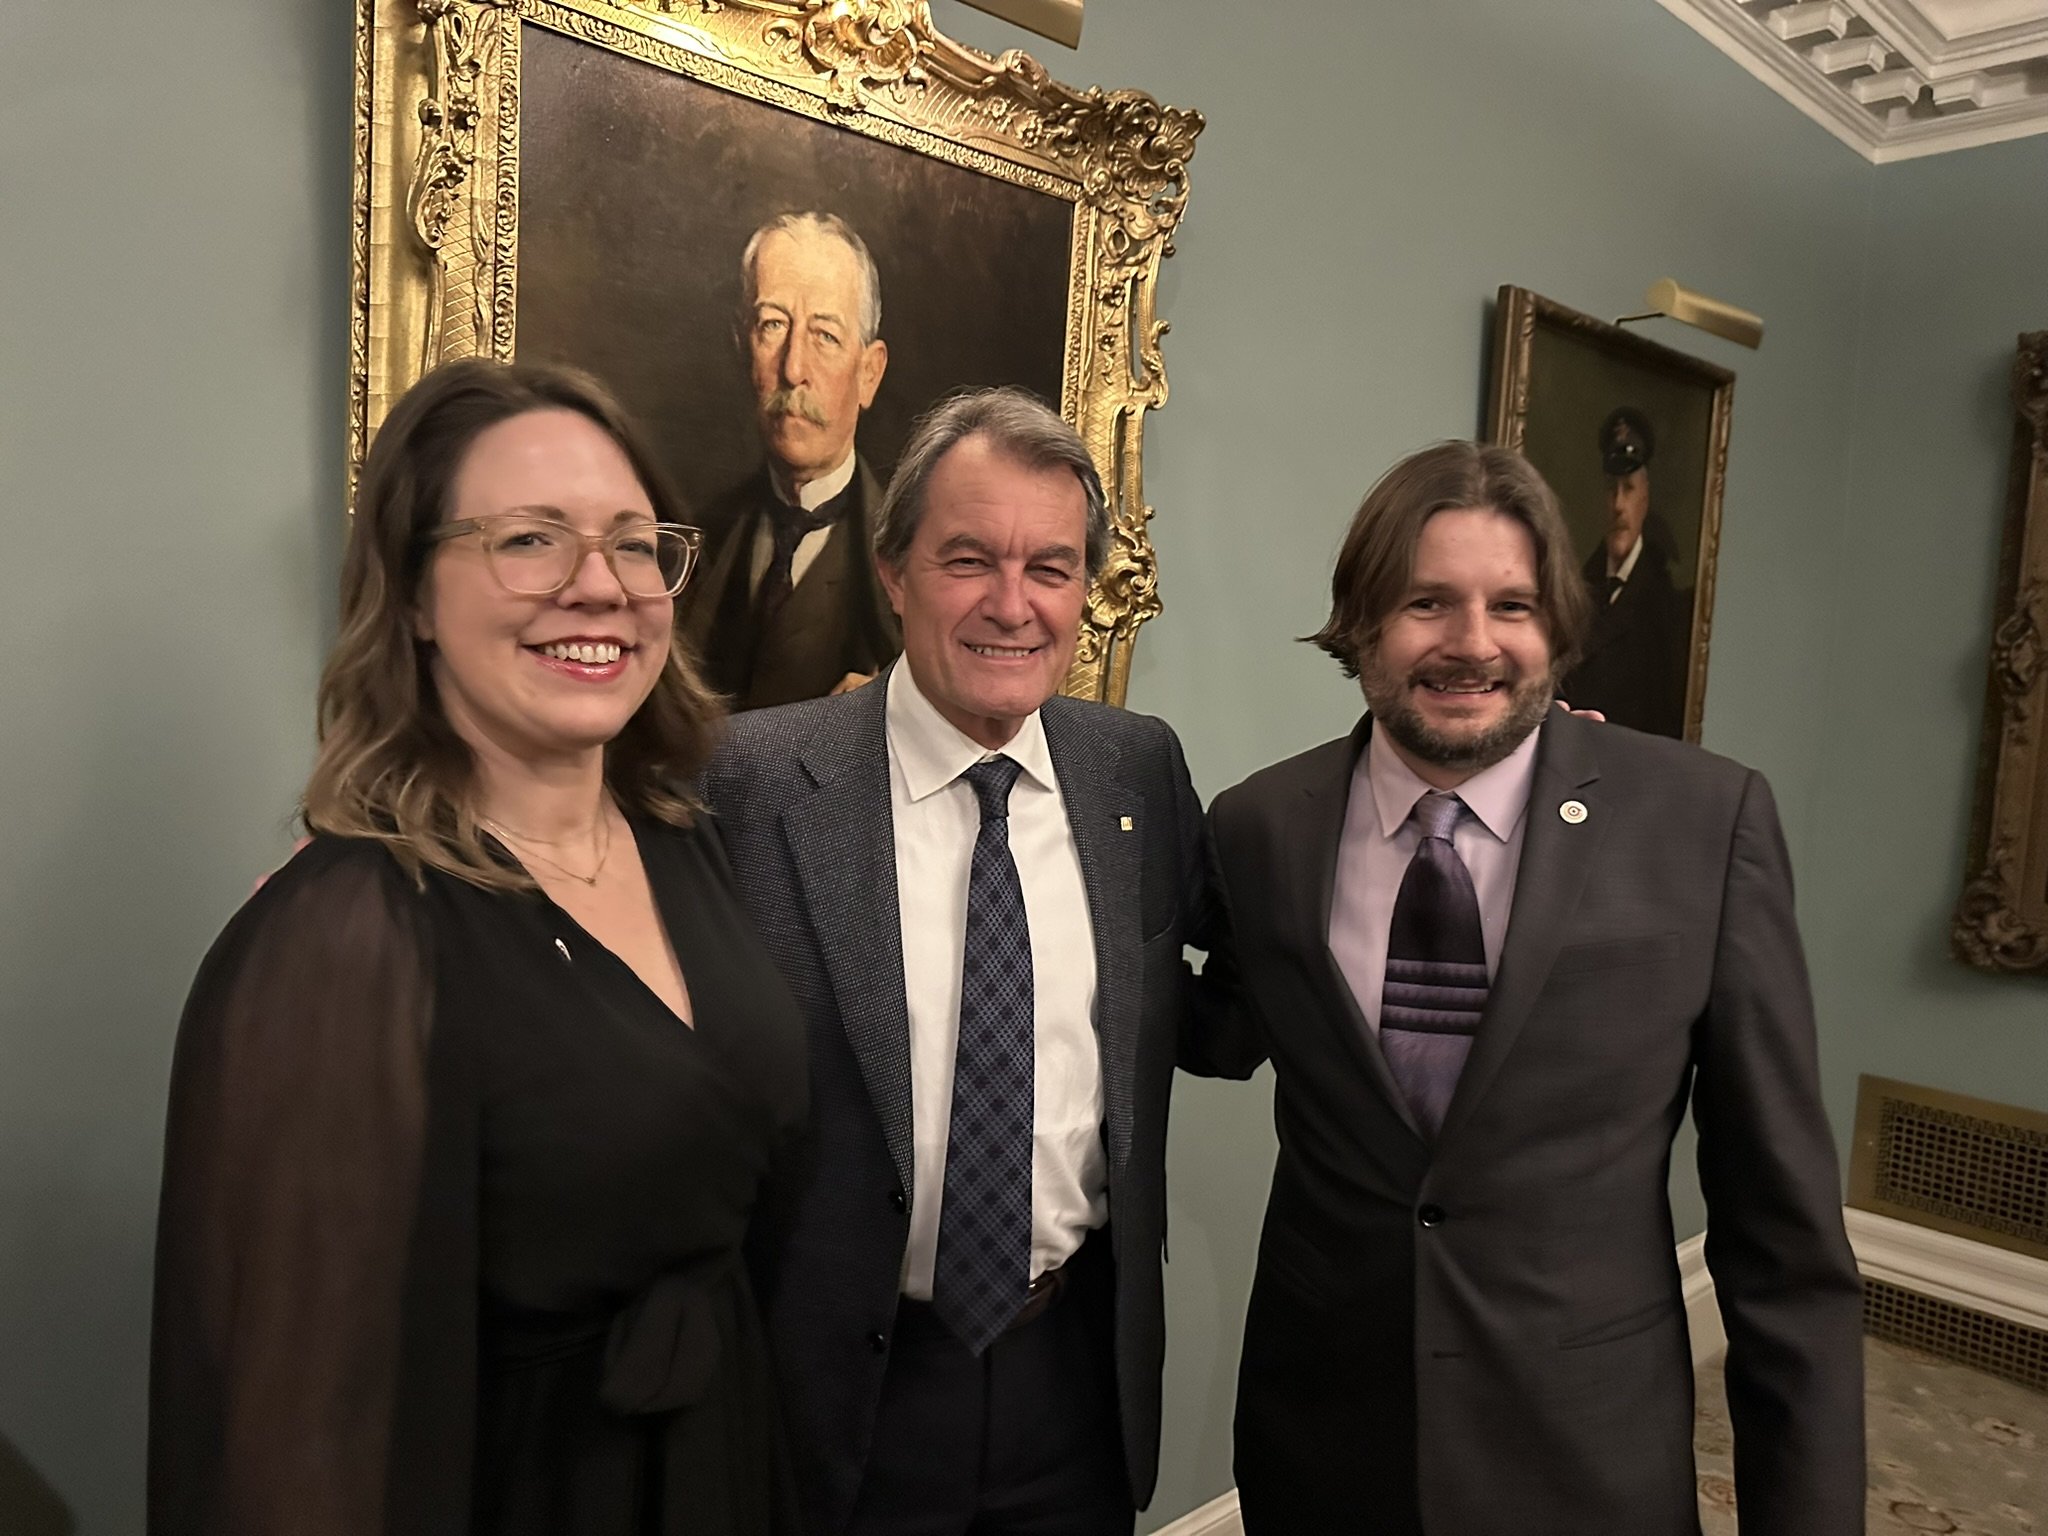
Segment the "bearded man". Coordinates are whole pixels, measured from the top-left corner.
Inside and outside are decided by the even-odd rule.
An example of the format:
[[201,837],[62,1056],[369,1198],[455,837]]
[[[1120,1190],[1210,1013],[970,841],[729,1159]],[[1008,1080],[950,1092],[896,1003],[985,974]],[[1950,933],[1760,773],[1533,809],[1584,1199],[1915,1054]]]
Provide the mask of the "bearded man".
[[1586,631],[1588,601],[1553,494],[1524,458],[1504,449],[1451,441],[1402,460],[1366,495],[1340,552],[1321,646],[1360,681],[1369,712],[1349,735],[1267,769],[1215,800],[1214,842],[1245,1020],[1230,1071],[1274,1061],[1279,1150],[1244,1341],[1237,1415],[1236,1472],[1249,1536],[1368,1530],[1384,1536],[1629,1532],[1631,1536],[1697,1536],[1691,1361],[1666,1183],[1670,1148],[1690,1102],[1709,1217],[1707,1255],[1729,1341],[1726,1367],[1744,1536],[1846,1536],[1863,1528],[1860,1284],[1841,1218],[1836,1154],[1820,1102],[1814,1027],[1785,847],[1769,790],[1758,773],[1683,743],[1556,712],[1552,698]]

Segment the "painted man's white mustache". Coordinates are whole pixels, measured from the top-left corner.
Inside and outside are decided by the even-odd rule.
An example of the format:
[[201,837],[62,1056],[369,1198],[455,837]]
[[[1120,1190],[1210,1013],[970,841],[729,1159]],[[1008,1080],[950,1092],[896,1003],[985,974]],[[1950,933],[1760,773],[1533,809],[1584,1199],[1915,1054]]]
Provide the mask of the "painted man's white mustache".
[[775,391],[764,403],[764,412],[771,416],[796,416],[812,425],[823,428],[829,424],[825,414],[808,393],[800,387],[788,387]]

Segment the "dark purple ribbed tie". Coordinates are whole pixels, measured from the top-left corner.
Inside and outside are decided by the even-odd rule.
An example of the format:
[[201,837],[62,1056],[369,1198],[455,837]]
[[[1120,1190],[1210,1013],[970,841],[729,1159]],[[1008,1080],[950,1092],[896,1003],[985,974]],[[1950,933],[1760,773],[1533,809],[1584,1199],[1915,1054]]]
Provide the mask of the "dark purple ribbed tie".
[[1022,888],[1008,839],[1008,799],[1022,766],[1006,756],[997,756],[971,766],[963,774],[980,801],[981,820],[970,868],[963,959],[963,976],[948,1143],[932,1297],[939,1316],[977,1357],[1008,1327],[1026,1301],[1030,1282],[1035,1043],[1032,951]]
[[1484,1010],[1489,984],[1479,906],[1470,874],[1450,839],[1465,805],[1454,795],[1433,791],[1421,796],[1410,816],[1423,833],[1397,893],[1390,931],[1380,1022],[1380,1045],[1420,1127],[1433,1139],[1439,1131]]

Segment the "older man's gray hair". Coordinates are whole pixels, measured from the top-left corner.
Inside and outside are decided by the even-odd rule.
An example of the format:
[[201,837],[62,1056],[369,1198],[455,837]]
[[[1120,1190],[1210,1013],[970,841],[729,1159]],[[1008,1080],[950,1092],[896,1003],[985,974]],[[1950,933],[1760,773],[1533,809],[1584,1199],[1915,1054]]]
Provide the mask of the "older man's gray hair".
[[1072,471],[1084,490],[1086,501],[1085,562],[1091,582],[1100,572],[1108,556],[1110,530],[1105,491],[1089,450],[1071,425],[1032,393],[1016,387],[995,387],[959,393],[943,400],[918,420],[902,453],[877,515],[873,546],[879,560],[899,569],[908,553],[925,510],[929,482],[944,454],[964,440],[977,436],[1008,457],[1036,471],[1064,467]]
[[742,326],[751,325],[757,294],[755,284],[756,260],[761,244],[772,235],[783,234],[799,238],[805,236],[833,238],[845,244],[856,258],[862,281],[861,310],[859,317],[860,345],[865,348],[879,338],[882,315],[881,285],[878,270],[866,244],[854,229],[837,215],[818,211],[785,213],[758,228],[750,238],[742,254]]

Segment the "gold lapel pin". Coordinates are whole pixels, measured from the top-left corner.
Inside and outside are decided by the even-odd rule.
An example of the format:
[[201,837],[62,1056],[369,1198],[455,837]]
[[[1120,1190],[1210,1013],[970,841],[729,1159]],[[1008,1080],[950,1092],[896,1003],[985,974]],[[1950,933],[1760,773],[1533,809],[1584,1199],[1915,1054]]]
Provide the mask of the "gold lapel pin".
[[1587,819],[1589,813],[1585,803],[1574,799],[1561,803],[1558,813],[1561,820],[1570,825],[1579,825]]
[[1134,827],[1133,817],[1125,815],[1120,818],[1120,830],[1127,832],[1132,831]]

